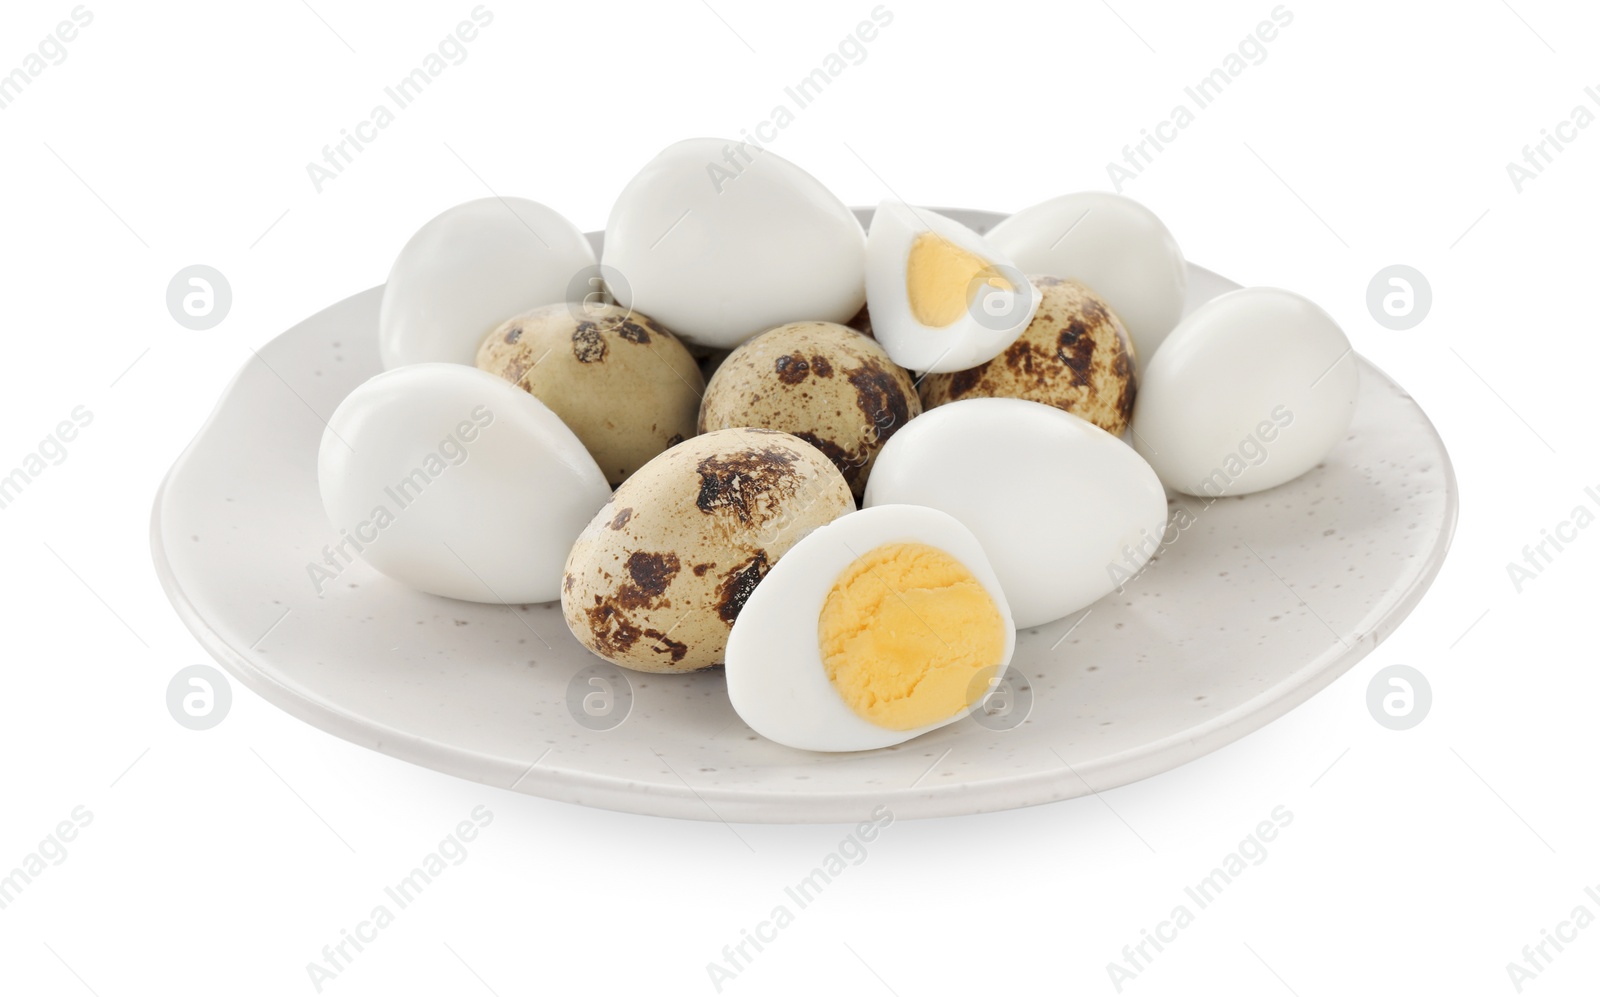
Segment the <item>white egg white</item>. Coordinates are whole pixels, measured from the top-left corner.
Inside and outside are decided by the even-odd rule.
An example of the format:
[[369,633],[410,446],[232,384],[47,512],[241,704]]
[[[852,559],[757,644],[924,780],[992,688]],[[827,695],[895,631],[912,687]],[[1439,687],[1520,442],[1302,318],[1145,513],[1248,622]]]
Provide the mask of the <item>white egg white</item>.
[[1131,425],[1134,443],[1171,490],[1199,496],[1244,495],[1284,483],[1315,467],[1345,435],[1354,413],[1359,385],[1358,361],[1346,336],[1328,313],[1304,297],[1278,288],[1258,287],[1231,291],[1202,305],[1182,321],[1148,363],[1141,378]]
[[1138,572],[1160,546],[1167,520],[1166,494],[1155,472],[1132,448],[1093,424],[1055,407],[1021,399],[975,397],[939,406],[911,421],[884,444],[863,497],[867,507],[911,503],[929,506],[957,518],[979,539],[1001,581],[1018,628],[1035,627],[1089,606]]
[[582,271],[597,265],[594,251],[586,236],[557,212],[537,202],[513,197],[489,197],[454,206],[429,221],[408,240],[391,269],[382,300],[379,323],[379,351],[386,370],[413,363],[444,362],[473,365],[481,341],[504,320],[536,307],[582,297],[574,288],[582,285]]
[[1069,278],[1084,284],[1103,297],[1127,329],[1142,367],[1182,317],[1187,287],[1187,264],[1173,235],[1155,214],[1135,200],[1113,193],[1092,191],[1063,195],[1018,211],[986,233],[989,241],[1027,273]]
[[[913,208],[899,201],[885,200],[878,206],[871,221],[867,241],[867,299],[874,335],[897,364],[910,370],[927,373],[944,373],[971,368],[992,359],[1018,338],[1027,327],[1039,305],[1040,292],[1024,279],[1023,272],[983,237],[960,223],[926,208]],[[1010,282],[1012,290],[984,285],[973,290],[968,309],[955,322],[943,327],[924,326],[914,314],[907,286],[907,267],[914,242],[925,233],[934,234],[990,264],[992,272]]]
[[322,437],[318,459],[319,491],[333,531],[330,557],[349,558],[353,551],[382,573],[420,591],[476,602],[541,603],[559,598],[564,563],[575,538],[611,495],[604,475],[578,439],[541,401],[494,375],[463,364],[416,364],[379,374],[357,387],[335,410]]
[[817,638],[819,619],[829,592],[844,571],[860,556],[877,547],[894,543],[921,543],[945,551],[966,567],[993,599],[1006,629],[1003,659],[990,685],[999,683],[1015,649],[1015,634],[1005,595],[984,551],[970,530],[949,516],[930,508],[888,505],[848,514],[814,531],[783,555],[753,591],[732,628],[725,655],[728,692],[737,714],[758,734],[791,747],[815,751],[855,751],[896,745],[960,719],[965,713],[915,729],[900,731],[878,726],[856,714],[828,679]]
[[813,176],[776,154],[750,145],[710,137],[676,142],[644,166],[619,195],[608,220],[602,254],[608,288],[620,305],[644,312],[688,342],[704,348],[731,349],[765,330],[800,319],[847,323],[863,307],[865,236],[853,213]]

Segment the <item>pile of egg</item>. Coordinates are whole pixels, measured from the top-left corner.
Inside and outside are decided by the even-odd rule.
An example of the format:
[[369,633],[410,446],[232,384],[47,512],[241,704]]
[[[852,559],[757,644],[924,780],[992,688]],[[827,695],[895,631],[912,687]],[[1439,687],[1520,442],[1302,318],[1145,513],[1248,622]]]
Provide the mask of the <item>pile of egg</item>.
[[1019,628],[1033,628],[1089,607],[1150,558],[1167,527],[1167,492],[1237,496],[1279,485],[1315,467],[1347,430],[1357,393],[1357,367],[1339,326],[1316,305],[1287,291],[1256,287],[1225,294],[1184,315],[1187,266],[1170,232],[1148,209],[1115,194],[1074,193],[1022,210],[982,235],[935,211],[886,200],[867,228],[815,178],[769,151],[749,151],[736,177],[726,178],[729,143],[701,138],[669,146],[626,186],[610,214],[600,260],[578,228],[544,205],[507,197],[467,202],[432,219],[402,249],[385,288],[378,330],[384,371],[354,390],[331,417],[319,451],[319,491],[334,526],[375,520],[378,534],[360,553],[376,570],[425,593],[509,605],[559,601],[573,637],[598,656],[636,671],[691,672],[724,665],[730,701],[753,730],[785,745],[812,750],[857,750],[892,745],[961,718],[1003,678]]

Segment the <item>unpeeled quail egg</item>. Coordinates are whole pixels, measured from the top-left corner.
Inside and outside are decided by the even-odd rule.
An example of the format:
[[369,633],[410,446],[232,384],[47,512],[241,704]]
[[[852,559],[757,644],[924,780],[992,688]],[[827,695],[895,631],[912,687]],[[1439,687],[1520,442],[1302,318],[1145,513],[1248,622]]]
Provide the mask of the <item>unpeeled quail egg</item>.
[[863,492],[874,460],[885,441],[923,411],[912,378],[891,360],[878,343],[849,327],[826,322],[797,322],[772,329],[743,344],[722,362],[706,388],[699,412],[700,431],[739,427],[762,427],[791,433],[822,451],[844,475],[857,499]]
[[694,434],[704,380],[694,359],[672,333],[646,316],[613,305],[564,303],[544,306],[507,321],[484,340],[477,355],[477,365],[530,392],[550,407],[582,440],[613,486],[618,485],[657,454]]
[[742,428],[716,431],[689,439],[657,456],[624,482],[579,535],[568,556],[561,598],[566,621],[574,636],[594,653],[624,667],[651,672],[688,672],[720,664],[730,629],[750,595],[799,538],[854,507],[847,484],[832,463],[813,447],[788,433]]
[[1086,419],[1116,436],[1126,431],[1134,407],[1136,376],[1131,344],[1123,325],[1099,296],[1077,282],[1043,275],[1028,278],[1042,293],[1040,306],[1028,328],[996,358],[971,369],[925,376],[920,385],[921,398],[928,409],[964,398],[1013,396],[1052,405]]

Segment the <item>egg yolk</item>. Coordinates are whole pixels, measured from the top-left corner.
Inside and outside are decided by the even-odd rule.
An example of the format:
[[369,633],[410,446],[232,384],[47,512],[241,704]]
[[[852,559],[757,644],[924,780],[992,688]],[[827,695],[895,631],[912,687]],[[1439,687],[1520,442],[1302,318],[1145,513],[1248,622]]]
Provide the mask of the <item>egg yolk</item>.
[[914,318],[922,325],[930,327],[945,327],[959,320],[982,284],[1005,290],[1016,290],[1010,282],[994,273],[989,262],[957,246],[947,239],[932,232],[923,232],[913,241],[907,263],[906,282],[908,298]]
[[876,547],[858,557],[837,579],[827,596],[819,619],[818,640],[825,671],[837,691],[855,713],[875,725],[894,730],[909,730],[948,719],[973,706],[986,693],[1003,657],[1006,634],[1004,620],[989,593],[962,563],[938,548],[917,543],[895,543]]

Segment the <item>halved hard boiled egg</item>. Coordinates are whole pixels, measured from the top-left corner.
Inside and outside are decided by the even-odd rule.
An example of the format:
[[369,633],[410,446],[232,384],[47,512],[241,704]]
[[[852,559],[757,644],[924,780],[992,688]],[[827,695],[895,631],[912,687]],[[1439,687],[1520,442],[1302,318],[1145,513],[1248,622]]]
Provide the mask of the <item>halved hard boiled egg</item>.
[[900,201],[886,200],[877,207],[868,233],[866,291],[875,336],[898,365],[919,372],[945,373],[971,368],[994,358],[1014,341],[1029,324],[1039,304],[1040,294],[1015,266],[998,254],[983,237],[953,220],[924,208],[912,208]]
[[1014,651],[1015,635],[1010,610],[999,582],[974,534],[949,514],[916,505],[884,505],[848,514],[813,531],[785,554],[750,595],[732,629],[725,654],[727,687],[734,709],[755,732],[790,747],[818,751],[855,751],[891,746],[952,723],[975,707],[1001,679]]

